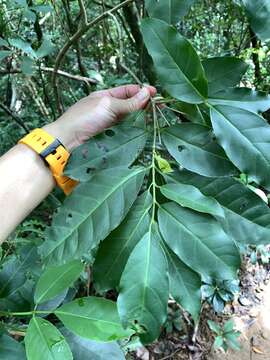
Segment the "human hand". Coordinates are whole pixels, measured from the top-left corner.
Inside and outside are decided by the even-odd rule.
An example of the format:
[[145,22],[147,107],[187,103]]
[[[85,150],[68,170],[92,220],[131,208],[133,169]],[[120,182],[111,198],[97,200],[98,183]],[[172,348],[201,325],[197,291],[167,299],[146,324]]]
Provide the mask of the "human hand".
[[113,125],[122,119],[124,115],[144,108],[150,100],[150,97],[156,95],[156,89],[151,86],[147,86],[141,89],[139,85],[128,85],[119,87],[112,89],[97,91],[82,99],[65,112],[61,117],[54,122],[43,127],[48,133],[57,138],[71,151],[86,141],[91,137],[101,132],[105,129]]

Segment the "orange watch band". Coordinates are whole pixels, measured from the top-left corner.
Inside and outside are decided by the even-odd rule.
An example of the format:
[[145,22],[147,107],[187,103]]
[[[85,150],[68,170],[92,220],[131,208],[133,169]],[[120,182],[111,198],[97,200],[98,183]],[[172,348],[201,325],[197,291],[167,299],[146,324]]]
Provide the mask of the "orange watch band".
[[69,195],[78,182],[68,177],[63,175],[64,168],[70,156],[69,152],[65,148],[58,139],[56,139],[52,136],[42,129],[37,128],[32,131],[23,138],[19,140],[19,143],[25,144],[31,148],[41,156],[46,162],[49,166],[55,180],[58,186],[63,190],[66,195]]

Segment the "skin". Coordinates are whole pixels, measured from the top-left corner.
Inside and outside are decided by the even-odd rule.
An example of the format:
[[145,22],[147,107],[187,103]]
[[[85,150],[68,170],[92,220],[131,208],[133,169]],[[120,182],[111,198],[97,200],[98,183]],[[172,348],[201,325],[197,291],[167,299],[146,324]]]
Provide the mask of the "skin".
[[[150,100],[150,97],[156,95],[156,89],[150,86],[145,87],[141,89],[138,85],[128,85],[116,88],[94,92],[89,96],[80,100],[69,109],[58,119],[54,122],[43,127],[43,129],[56,138],[58,138],[70,152],[83,143],[92,137],[118,122],[127,114],[144,108]],[[26,218],[29,214],[53,189],[55,185],[54,179],[49,169],[44,163],[37,153],[27,146],[23,144],[17,144],[0,158],[0,175],[1,179],[0,196],[0,242],[1,244],[16,227],[21,222]]]

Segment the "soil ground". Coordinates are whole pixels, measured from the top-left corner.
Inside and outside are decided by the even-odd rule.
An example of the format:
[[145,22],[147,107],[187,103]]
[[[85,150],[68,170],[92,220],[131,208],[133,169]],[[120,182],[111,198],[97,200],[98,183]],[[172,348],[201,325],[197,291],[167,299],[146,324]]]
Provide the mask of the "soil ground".
[[[232,303],[226,306],[223,314],[219,315],[215,314],[210,306],[206,303],[201,315],[200,325],[198,329],[194,329],[191,325],[187,316],[185,316],[183,331],[174,331],[168,335],[163,334],[160,339],[150,346],[146,348],[141,348],[131,355],[130,359],[139,360],[270,360],[270,266],[251,265],[248,261],[242,270],[241,281],[241,292],[236,300]],[[229,350],[226,354],[220,350],[213,350],[212,346],[214,338],[207,324],[207,320],[209,319],[222,324],[229,318],[233,318],[235,322],[236,327],[242,334],[239,340],[241,347],[241,351],[235,351]]]

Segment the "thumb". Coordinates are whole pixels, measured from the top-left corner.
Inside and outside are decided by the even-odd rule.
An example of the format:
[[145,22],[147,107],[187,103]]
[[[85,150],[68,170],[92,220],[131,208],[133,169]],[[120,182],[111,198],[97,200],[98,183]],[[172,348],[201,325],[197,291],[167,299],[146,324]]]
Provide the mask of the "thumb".
[[122,100],[124,99],[117,99],[115,97],[113,102],[112,100],[112,111],[118,116],[124,115],[144,108],[148,102],[150,98],[150,91],[147,87],[143,87],[137,94],[132,97],[128,99]]

